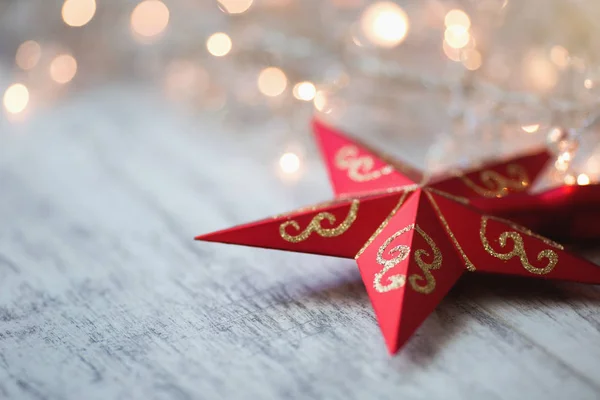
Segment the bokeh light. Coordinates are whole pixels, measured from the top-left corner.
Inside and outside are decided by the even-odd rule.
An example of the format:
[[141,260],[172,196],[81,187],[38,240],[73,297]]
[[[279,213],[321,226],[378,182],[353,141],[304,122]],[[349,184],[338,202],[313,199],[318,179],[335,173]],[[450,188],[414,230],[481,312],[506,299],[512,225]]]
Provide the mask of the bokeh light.
[[564,177],[564,183],[568,185],[574,185],[577,181],[577,180],[574,175],[569,174]]
[[74,27],[80,27],[86,25],[93,17],[96,11],[96,4],[95,0],[67,0],[63,3],[62,10],[62,20],[68,25]]
[[317,91],[314,98],[313,102],[316,109],[321,112],[326,112],[327,110],[328,104],[328,100],[326,92],[322,91]]
[[170,15],[169,10],[163,2],[159,0],[144,0],[137,5],[132,12],[131,17],[131,27],[134,33],[147,38],[156,36],[162,33],[166,28],[168,24]]
[[300,159],[296,153],[288,152],[283,154],[280,158],[279,163],[281,170],[286,174],[291,174],[295,173],[299,170],[300,166]]
[[314,84],[310,82],[306,81],[304,82],[300,82],[295,85],[293,89],[293,94],[295,98],[305,101],[309,101],[313,100],[316,94],[316,89]]
[[462,51],[461,58],[463,64],[467,69],[472,71],[476,70],[480,68],[482,64],[482,59],[481,55],[477,50],[473,49],[467,49]]
[[453,25],[446,28],[444,35],[445,40],[449,46],[455,49],[459,49],[464,48],[468,44],[470,40],[470,35],[467,27],[459,25]]
[[529,125],[525,125],[521,126],[521,128],[524,132],[529,133],[534,133],[538,131],[540,126],[539,124],[533,124]]
[[53,80],[58,83],[63,84],[70,82],[76,74],[77,70],[77,63],[75,59],[72,55],[68,54],[62,54],[55,57],[52,61],[50,65],[50,75]]
[[218,2],[221,7],[221,9],[230,14],[239,14],[244,12],[248,10],[252,4],[254,0],[218,0]]
[[376,2],[365,9],[360,21],[361,29],[364,35],[369,41],[377,46],[388,48],[394,47],[400,44],[405,39],[409,29],[409,23],[408,16],[401,7],[394,3],[390,2]]
[[263,94],[270,97],[275,97],[283,93],[287,86],[287,78],[285,74],[281,69],[274,67],[269,67],[262,70],[259,75],[257,83],[260,91]]
[[589,185],[590,183],[590,179],[588,175],[584,173],[582,173],[578,175],[577,180],[577,184],[580,185]]
[[443,43],[443,50],[445,55],[451,60],[456,62],[460,62],[461,60],[461,51],[460,49],[456,49],[452,47],[444,40]]
[[7,88],[4,94],[3,99],[3,103],[5,108],[8,113],[12,114],[16,114],[20,113],[25,110],[29,102],[29,92],[26,86],[20,83],[16,83]]
[[21,44],[17,50],[15,60],[17,65],[24,70],[29,70],[35,67],[38,63],[40,59],[41,53],[41,46],[37,42],[32,40],[28,40]]
[[207,49],[212,56],[221,57],[227,55],[231,51],[232,47],[232,42],[230,38],[227,34],[220,32],[214,34],[209,37],[206,43]]
[[463,11],[459,9],[454,9],[449,11],[446,15],[444,19],[445,25],[446,27],[455,26],[461,26],[466,29],[470,29],[471,23],[469,16]]

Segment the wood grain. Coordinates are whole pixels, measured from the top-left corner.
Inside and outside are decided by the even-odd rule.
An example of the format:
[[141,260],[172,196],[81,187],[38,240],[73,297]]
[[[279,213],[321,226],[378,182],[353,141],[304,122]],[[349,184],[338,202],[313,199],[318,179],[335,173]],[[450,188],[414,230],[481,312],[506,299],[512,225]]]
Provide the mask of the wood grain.
[[273,214],[330,197],[323,169],[306,130],[299,139],[308,148],[302,176],[297,182],[284,182],[275,175],[273,165],[281,151],[278,133],[246,127],[228,127],[209,117],[195,118],[178,115],[159,100],[135,90],[110,88],[78,97],[14,126],[0,120],[0,399],[269,399],[286,398],[367,399],[600,399],[600,289],[594,286],[467,275],[428,319],[398,356],[388,356],[354,262],[323,257],[192,242],[194,235]]

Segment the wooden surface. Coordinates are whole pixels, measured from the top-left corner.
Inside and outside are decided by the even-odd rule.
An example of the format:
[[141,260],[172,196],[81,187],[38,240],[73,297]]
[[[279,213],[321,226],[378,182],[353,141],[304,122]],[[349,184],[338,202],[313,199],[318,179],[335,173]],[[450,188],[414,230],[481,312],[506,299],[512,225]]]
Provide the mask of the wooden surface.
[[267,399],[271,398],[344,399],[600,399],[600,288],[584,285],[467,275],[395,358],[388,355],[358,273],[353,261],[191,241],[194,235],[259,218],[331,197],[325,175],[306,131],[300,140],[308,146],[302,176],[294,181],[278,178],[274,164],[283,147],[275,134],[252,128],[225,128],[215,120],[181,117],[147,95],[109,89],[90,95],[81,95],[52,109],[42,110],[16,126],[0,119],[0,399]]

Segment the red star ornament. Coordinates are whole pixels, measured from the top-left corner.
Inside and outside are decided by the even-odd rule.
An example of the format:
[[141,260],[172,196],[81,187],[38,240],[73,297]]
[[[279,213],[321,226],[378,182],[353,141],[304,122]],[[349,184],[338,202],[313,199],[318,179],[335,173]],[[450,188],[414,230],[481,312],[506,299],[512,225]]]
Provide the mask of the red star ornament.
[[315,120],[314,129],[327,165],[336,196],[335,200],[252,223],[200,236],[196,240],[228,243],[349,258],[355,258],[390,353],[395,353],[402,347],[465,271],[516,275],[594,283],[600,283],[600,268],[565,251],[562,246],[511,222],[487,215],[469,205],[474,198],[494,198],[524,191],[543,168],[550,156],[545,151],[500,163],[431,183],[414,169],[402,163],[390,161]]

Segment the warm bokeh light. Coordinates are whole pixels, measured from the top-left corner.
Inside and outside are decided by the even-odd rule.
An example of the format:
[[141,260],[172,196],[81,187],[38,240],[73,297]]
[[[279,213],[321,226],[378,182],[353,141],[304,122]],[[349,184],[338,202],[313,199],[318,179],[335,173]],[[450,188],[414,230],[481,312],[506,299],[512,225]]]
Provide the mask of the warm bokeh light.
[[569,52],[564,47],[556,45],[552,47],[550,51],[550,58],[554,64],[558,66],[559,68],[564,69],[568,67],[569,59]]
[[325,112],[328,104],[327,97],[326,93],[323,91],[317,91],[314,98],[313,102],[316,109],[321,112]]
[[282,171],[287,174],[292,174],[298,171],[300,167],[300,158],[296,154],[291,152],[287,152],[280,157],[279,164]]
[[390,48],[399,45],[405,38],[409,28],[408,16],[401,7],[394,3],[390,2],[378,2],[369,6],[362,15],[360,23],[362,31],[366,38],[375,45],[382,47]]
[[15,59],[17,65],[21,68],[25,70],[29,70],[35,67],[40,60],[41,52],[41,48],[39,44],[33,40],[29,40],[21,44],[17,50]]
[[524,75],[525,81],[529,83],[534,88],[541,91],[546,91],[551,89],[556,85],[558,78],[558,73],[554,64],[547,59],[542,53],[533,52],[527,56],[524,61]]
[[131,17],[131,28],[135,33],[144,37],[150,37],[157,36],[165,30],[169,21],[169,11],[166,5],[162,2],[158,0],[144,0],[137,5],[132,12]]
[[12,85],[5,91],[3,99],[3,103],[5,108],[8,113],[12,114],[16,114],[20,113],[25,110],[28,104],[29,100],[29,92],[26,86],[19,83],[17,83]]
[[444,21],[446,27],[457,26],[461,26],[466,29],[470,29],[471,23],[469,16],[463,11],[459,9],[453,9],[446,14]]
[[577,181],[575,177],[575,176],[569,174],[564,177],[564,183],[568,185],[574,185]]
[[53,80],[58,83],[63,84],[70,82],[76,74],[77,70],[77,63],[75,59],[72,55],[68,54],[59,55],[53,59],[50,65],[50,75]]
[[443,50],[445,55],[451,60],[456,62],[460,62],[461,60],[461,50],[450,47],[446,41],[443,41]]
[[209,37],[206,43],[207,48],[210,54],[217,57],[221,57],[224,56],[230,52],[232,48],[232,42],[230,38],[227,34],[220,32],[214,34]]
[[482,59],[481,55],[477,50],[473,49],[467,49],[462,52],[461,57],[463,65],[469,70],[473,71],[479,69],[482,64]]
[[594,82],[590,79],[585,79],[584,83],[584,87],[587,89],[592,89],[594,86]]
[[262,70],[259,75],[257,83],[259,89],[261,93],[267,96],[272,97],[278,96],[284,92],[287,86],[287,78],[285,74],[281,69],[274,67],[269,67]]
[[569,166],[569,162],[561,159],[557,159],[554,164],[555,168],[559,171],[561,171],[563,172],[567,170]]
[[529,133],[533,133],[537,132],[540,126],[539,124],[533,124],[529,125],[525,125],[521,126],[521,129],[525,132]]
[[221,9],[228,13],[233,14],[239,14],[244,12],[248,10],[252,4],[254,0],[218,0],[218,2],[221,7]]
[[300,100],[306,101],[310,101],[314,99],[316,94],[316,89],[313,83],[307,81],[301,82],[296,84],[293,89],[293,93],[294,97]]
[[95,0],[66,0],[63,5],[62,10],[62,17],[64,22],[68,25],[74,27],[80,27],[85,25],[92,19],[96,11],[96,4]]
[[590,179],[588,175],[584,173],[580,174],[579,174],[577,178],[577,184],[580,185],[589,185],[590,183]]
[[571,161],[572,157],[570,152],[564,152],[559,155],[557,160],[564,163],[567,163]]
[[467,27],[456,25],[452,25],[445,29],[444,38],[448,45],[453,48],[458,49],[464,48],[470,41],[470,35]]

